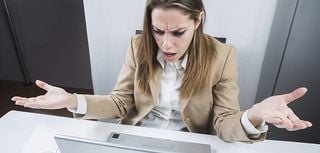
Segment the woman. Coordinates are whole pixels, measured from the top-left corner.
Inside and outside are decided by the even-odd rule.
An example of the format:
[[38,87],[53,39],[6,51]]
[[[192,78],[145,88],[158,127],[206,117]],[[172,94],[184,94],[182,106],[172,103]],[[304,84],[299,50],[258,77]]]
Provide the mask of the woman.
[[291,109],[287,107],[288,103],[306,94],[306,88],[300,88],[288,94],[270,97],[261,102],[244,112],[240,112],[238,100],[237,71],[236,55],[233,47],[219,42],[212,37],[203,33],[203,27],[205,16],[205,11],[201,0],[147,0],[142,35],[133,37],[129,46],[126,58],[114,89],[109,95],[81,95],[71,94],[60,88],[52,86],[41,81],[36,81],[37,85],[47,91],[46,95],[41,95],[37,97],[27,98],[15,96],[11,99],[18,105],[32,108],[51,109],[67,108],[74,113],[76,117],[87,119],[112,118],[119,118],[119,123],[144,126],[211,134],[215,134],[226,141],[234,141],[251,142],[265,139],[267,128],[266,122],[288,130],[300,130],[311,126],[311,122],[300,120]]

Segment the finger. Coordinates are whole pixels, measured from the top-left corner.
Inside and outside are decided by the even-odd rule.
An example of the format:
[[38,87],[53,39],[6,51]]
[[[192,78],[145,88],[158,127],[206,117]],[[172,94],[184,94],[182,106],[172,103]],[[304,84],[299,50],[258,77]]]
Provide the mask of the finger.
[[289,129],[286,130],[290,131],[295,131],[305,129],[313,125],[308,121],[298,120],[293,123],[294,124],[293,128]]
[[305,121],[308,127],[312,127],[312,123],[308,121]]
[[280,124],[272,124],[278,128],[285,128],[282,123],[278,123]]
[[17,101],[16,100],[15,105],[24,106],[25,104],[26,102],[27,104],[27,101],[19,100],[20,101]]
[[289,129],[294,127],[294,126],[291,120],[286,117],[287,118],[282,118],[283,122],[283,126],[286,128],[290,128]]
[[286,101],[287,103],[287,104],[301,97],[307,92],[307,88],[303,87],[296,89],[292,92],[287,94],[282,95]]
[[28,98],[17,96],[15,96],[10,99],[13,101],[19,101],[26,100]]
[[274,125],[279,128],[282,128],[291,129],[295,126],[287,119],[281,119],[282,121],[278,123],[275,123]]
[[275,124],[277,124],[277,125],[282,127],[283,128],[293,128],[293,124],[291,120],[289,120],[287,116],[287,112],[284,112],[277,111],[273,112],[274,117],[277,118],[281,119],[281,122]]
[[301,120],[298,121],[296,121],[292,124],[294,124],[294,128],[302,129],[307,128],[307,125],[305,124],[308,124]]
[[37,109],[41,108],[38,102],[31,102],[29,103],[25,103],[24,107],[33,108],[33,109]]
[[294,112],[289,108],[287,111],[288,113],[288,119],[292,121],[293,122],[300,120],[301,119],[297,116],[296,116]]
[[305,127],[293,127],[295,128],[287,129],[287,131],[296,131],[301,130],[307,128]]
[[296,120],[298,121],[293,122],[294,126],[302,126],[303,125],[307,127],[311,127],[312,125],[312,123],[308,121],[300,120]]
[[36,109],[57,109],[52,107],[46,105],[46,104],[39,102],[29,102],[31,103],[27,103],[23,106],[26,107]]
[[51,89],[52,87],[53,89],[53,86],[46,83],[40,80],[36,80],[36,82],[35,82],[37,86],[47,91]]
[[25,102],[24,107],[34,108],[38,108],[39,107],[35,105],[40,102],[36,102],[38,101],[36,99],[38,98],[32,97],[32,98],[28,98],[26,104]]
[[268,116],[269,117],[264,118],[267,123],[271,123],[272,124],[278,128],[285,128],[285,124],[286,125],[284,122],[286,121],[282,118],[285,118],[285,115],[281,112],[276,111],[274,112]]
[[292,123],[288,120],[285,120],[285,118],[282,122],[274,124],[276,127],[281,128],[292,129],[294,127]]
[[31,98],[21,98],[15,102],[16,105],[24,106],[26,103],[34,102],[35,100],[35,98],[33,97]]
[[268,123],[274,124],[278,124],[282,123],[282,120],[280,118],[274,117],[269,117],[265,118],[265,121]]

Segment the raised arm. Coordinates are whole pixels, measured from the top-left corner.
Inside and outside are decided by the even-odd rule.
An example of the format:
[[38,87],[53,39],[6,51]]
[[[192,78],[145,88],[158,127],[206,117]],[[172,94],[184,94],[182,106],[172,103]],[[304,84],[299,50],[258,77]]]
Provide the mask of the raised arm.
[[50,85],[42,81],[38,80],[35,82],[38,87],[43,89],[47,91],[44,95],[40,95],[35,97],[30,97],[30,98],[18,96],[15,96],[10,100],[14,101],[16,105],[18,105],[30,108],[41,109],[59,109],[68,107],[71,108],[76,108],[77,106],[77,101],[76,96],[65,91],[64,89]]

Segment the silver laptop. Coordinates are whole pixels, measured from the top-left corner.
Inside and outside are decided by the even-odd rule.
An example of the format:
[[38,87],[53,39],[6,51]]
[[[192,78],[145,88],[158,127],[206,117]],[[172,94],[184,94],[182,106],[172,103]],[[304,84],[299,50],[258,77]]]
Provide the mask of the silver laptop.
[[69,136],[63,135],[55,135],[55,139],[59,149],[61,153],[120,153],[118,152],[125,153],[208,153],[215,152],[215,150],[211,150],[211,146],[207,144],[194,143],[164,139],[162,139],[151,137],[147,137],[128,134],[118,133],[111,133],[107,140],[108,141],[100,141]]

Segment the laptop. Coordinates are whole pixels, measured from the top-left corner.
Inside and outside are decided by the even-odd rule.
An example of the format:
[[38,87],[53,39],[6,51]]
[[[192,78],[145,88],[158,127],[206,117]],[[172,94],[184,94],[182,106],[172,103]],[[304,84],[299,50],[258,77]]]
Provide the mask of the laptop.
[[215,150],[211,150],[211,146],[207,144],[194,143],[164,139],[134,135],[114,132],[112,132],[106,141],[99,141],[95,140],[76,137],[73,136],[61,135],[58,134],[54,136],[56,142],[61,153],[113,153],[165,153],[208,153],[215,152]]

